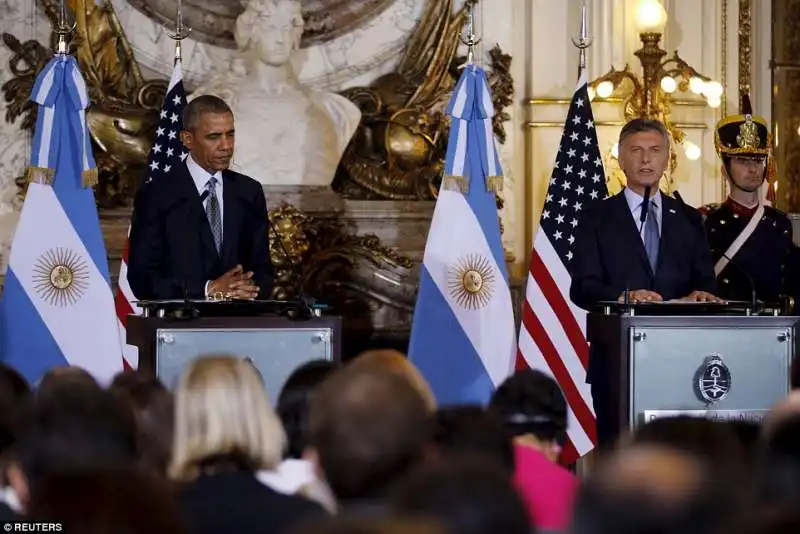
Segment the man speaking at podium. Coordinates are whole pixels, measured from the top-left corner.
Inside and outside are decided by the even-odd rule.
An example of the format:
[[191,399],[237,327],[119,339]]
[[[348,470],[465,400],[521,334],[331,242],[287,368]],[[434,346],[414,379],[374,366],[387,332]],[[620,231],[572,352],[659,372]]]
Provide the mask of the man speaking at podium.
[[214,96],[203,95],[190,102],[183,111],[183,128],[179,137],[190,155],[163,177],[142,185],[136,196],[129,241],[128,280],[134,295],[140,300],[225,297],[235,299],[267,298],[271,293],[272,273],[269,252],[266,200],[261,185],[253,179],[228,169],[234,153],[234,119],[232,111],[224,101]]
[[[592,310],[605,301],[639,303],[680,299],[697,302],[718,302],[712,262],[700,214],[681,202],[660,193],[659,184],[670,158],[669,136],[662,122],[635,118],[623,127],[619,139],[619,162],[628,182],[626,188],[616,195],[590,205],[576,228],[570,295],[572,301],[583,309]],[[607,445],[615,439],[618,429],[605,355],[592,349],[587,372],[587,382],[591,383],[597,426],[599,446]]]

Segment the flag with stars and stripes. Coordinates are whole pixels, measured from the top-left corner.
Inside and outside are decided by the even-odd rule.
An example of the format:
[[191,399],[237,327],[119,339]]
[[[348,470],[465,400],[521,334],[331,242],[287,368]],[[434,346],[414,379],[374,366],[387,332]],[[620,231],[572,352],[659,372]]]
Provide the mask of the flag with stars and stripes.
[[[181,63],[179,59],[175,64],[160,115],[153,144],[148,155],[148,166],[142,179],[145,183],[150,181],[164,179],[174,166],[181,163],[187,156],[188,152],[180,141],[180,132],[182,128],[182,114],[187,101],[182,79]],[[126,344],[126,327],[128,314],[138,314],[142,312],[134,303],[136,299],[128,283],[127,276],[128,243],[126,242],[121,260],[115,303],[123,349],[125,367],[135,369],[138,365],[138,348]]]
[[589,384],[585,382],[589,349],[586,337],[586,312],[571,302],[569,295],[571,281],[570,262],[573,256],[574,233],[582,212],[590,202],[603,200],[608,194],[602,159],[598,144],[588,91],[586,70],[582,69],[577,87],[570,104],[556,160],[547,191],[539,228],[534,241],[523,306],[517,358],[517,368],[534,368],[553,376],[560,386],[568,402],[568,437],[562,458],[567,464],[591,451],[596,442],[595,418]]

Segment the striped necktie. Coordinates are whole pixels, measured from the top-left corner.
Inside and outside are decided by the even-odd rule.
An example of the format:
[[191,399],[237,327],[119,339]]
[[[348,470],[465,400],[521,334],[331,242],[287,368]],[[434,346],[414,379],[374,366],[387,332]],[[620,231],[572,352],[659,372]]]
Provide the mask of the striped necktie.
[[206,189],[209,193],[205,209],[214,240],[216,249],[219,254],[222,242],[222,223],[219,202],[216,191],[216,185],[218,181],[216,177],[211,176],[206,185]]

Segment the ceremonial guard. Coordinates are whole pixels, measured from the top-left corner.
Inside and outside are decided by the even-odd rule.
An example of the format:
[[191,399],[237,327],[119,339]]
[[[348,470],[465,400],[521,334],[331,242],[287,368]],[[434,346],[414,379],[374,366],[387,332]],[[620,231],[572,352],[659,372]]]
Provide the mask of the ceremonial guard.
[[709,207],[706,211],[705,225],[718,283],[718,295],[728,300],[751,301],[754,290],[757,299],[766,304],[780,304],[790,311],[797,296],[798,280],[798,249],[793,245],[791,223],[786,214],[765,204],[761,193],[763,184],[768,178],[771,161],[771,137],[766,119],[752,114],[749,97],[744,95],[741,114],[725,117],[716,125],[715,146],[722,163],[722,172],[729,184],[730,194],[722,204]]

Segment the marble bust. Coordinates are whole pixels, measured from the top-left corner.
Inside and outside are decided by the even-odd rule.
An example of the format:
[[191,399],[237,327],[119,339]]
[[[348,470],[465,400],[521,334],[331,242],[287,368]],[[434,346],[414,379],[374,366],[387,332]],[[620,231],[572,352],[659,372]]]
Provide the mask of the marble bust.
[[192,97],[204,94],[213,94],[225,100],[235,112],[236,146],[231,169],[250,176],[266,185],[295,186],[330,186],[341,157],[358,126],[361,116],[360,110],[349,100],[337,94],[314,90],[302,84],[295,74],[291,59],[299,47],[304,25],[300,0],[246,0],[244,12],[237,18],[235,29],[237,48],[236,58],[231,65],[213,69],[218,73],[192,93]]

